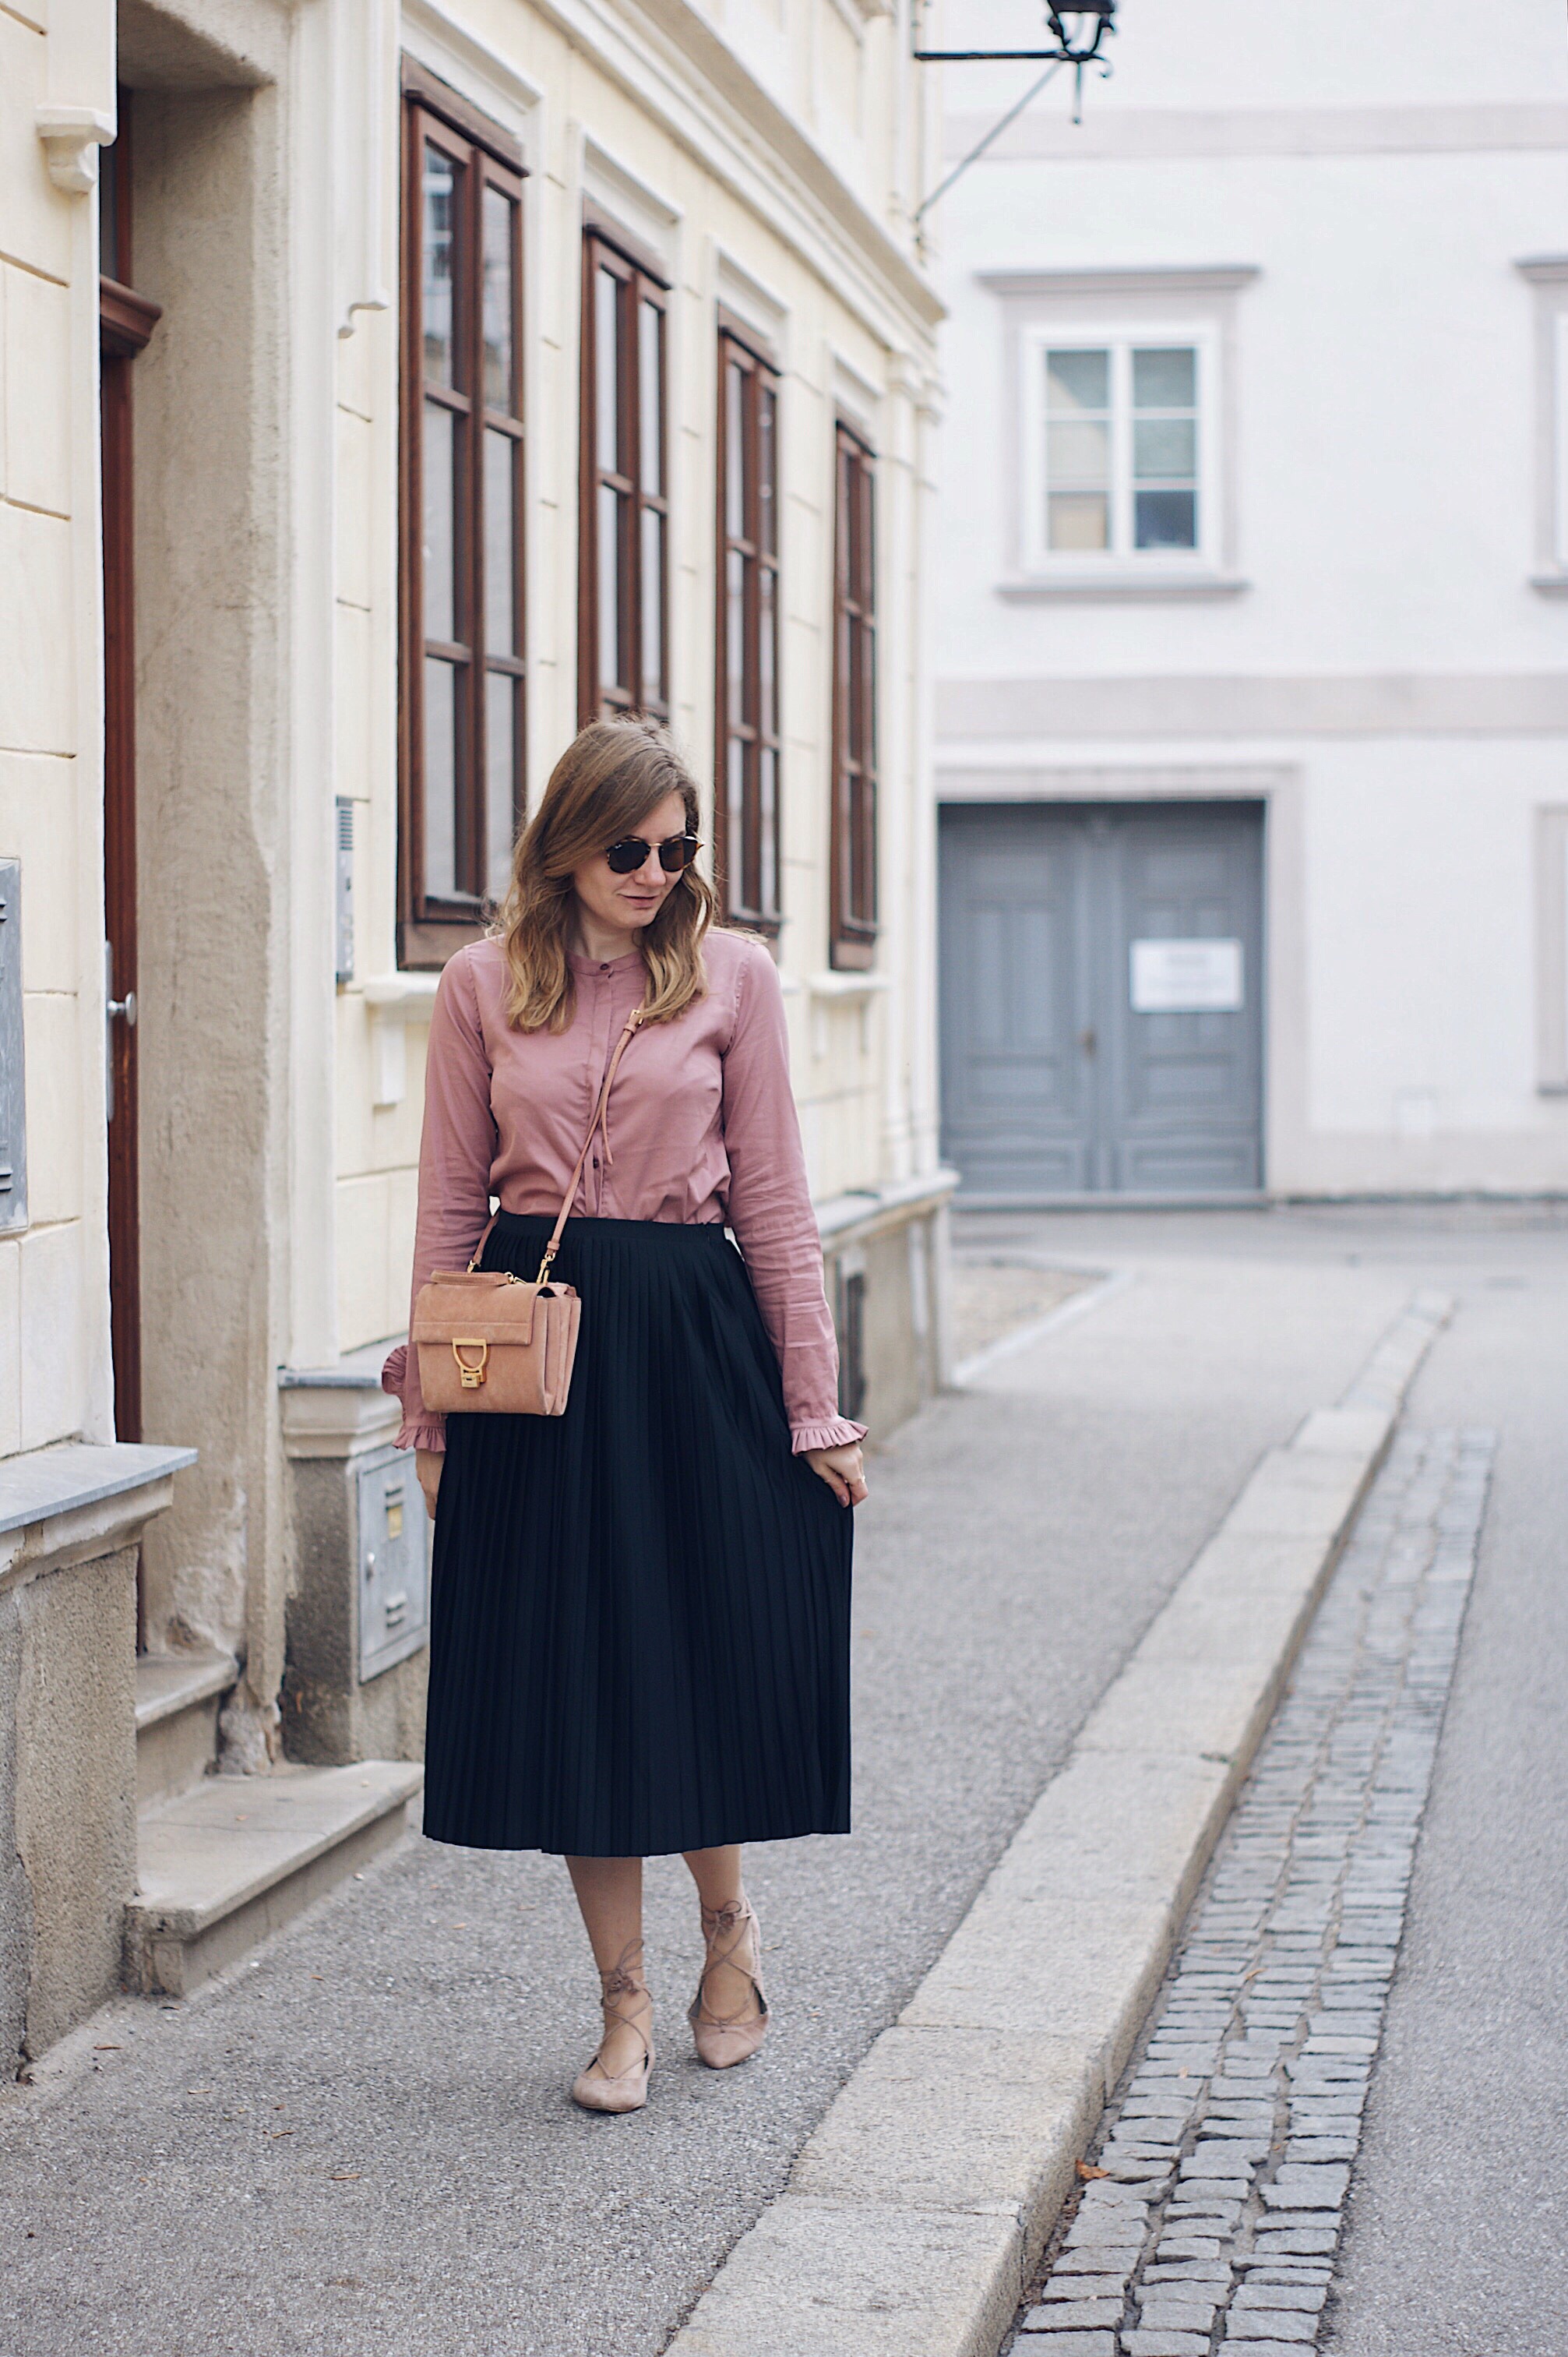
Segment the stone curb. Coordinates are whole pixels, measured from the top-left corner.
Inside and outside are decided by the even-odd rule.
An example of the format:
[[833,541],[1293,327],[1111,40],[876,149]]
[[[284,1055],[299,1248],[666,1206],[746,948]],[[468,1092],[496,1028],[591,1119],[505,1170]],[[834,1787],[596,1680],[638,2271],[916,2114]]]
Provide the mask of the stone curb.
[[897,2024],[880,2035],[802,2149],[788,2187],[737,2244],[668,2348],[668,2357],[995,2357],[1110,2091],[1115,2085],[1163,1976],[1180,1926],[1423,1357],[1453,1306],[1444,1296],[1421,1293],[1391,1326],[1339,1405],[1309,1414],[1287,1447],[1269,1450],[1094,1710]]

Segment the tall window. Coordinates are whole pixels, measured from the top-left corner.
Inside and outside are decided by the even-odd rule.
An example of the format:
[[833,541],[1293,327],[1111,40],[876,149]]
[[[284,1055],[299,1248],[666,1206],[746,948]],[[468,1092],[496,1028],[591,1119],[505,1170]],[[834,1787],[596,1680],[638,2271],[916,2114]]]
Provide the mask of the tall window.
[[479,930],[485,901],[504,894],[523,799],[523,621],[521,163],[508,137],[432,77],[408,65],[405,147],[402,482],[401,955],[405,965],[435,965]]
[[1026,339],[1026,413],[1033,465],[1026,530],[1026,554],[1045,570],[1121,559],[1153,563],[1202,554],[1212,541],[1212,490],[1205,445],[1208,350],[1193,339],[1061,339],[1037,337]]
[[666,420],[666,288],[646,269],[592,228],[585,233],[582,347],[582,511],[579,549],[579,713],[584,722],[605,713],[639,712],[661,719],[668,716],[668,462]]
[[779,921],[779,537],[777,378],[758,354],[727,328],[719,338],[718,486],[718,611],[716,748],[718,861],[729,916],[759,930],[776,931]]
[[831,959],[834,968],[865,969],[872,964],[876,930],[876,803],[874,461],[868,447],[842,423],[836,433],[835,572],[833,663],[833,765],[831,857]]

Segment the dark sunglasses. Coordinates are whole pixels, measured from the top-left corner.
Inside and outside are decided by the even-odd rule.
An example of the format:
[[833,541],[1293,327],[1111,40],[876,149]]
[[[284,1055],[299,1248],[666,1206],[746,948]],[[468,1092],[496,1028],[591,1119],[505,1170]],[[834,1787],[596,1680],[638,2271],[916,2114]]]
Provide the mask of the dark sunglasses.
[[[653,847],[640,838],[627,838],[609,846],[605,855],[612,872],[621,876],[634,873],[645,865]],[[699,837],[686,834],[664,841],[657,846],[660,864],[667,874],[679,874],[693,862],[700,846]]]

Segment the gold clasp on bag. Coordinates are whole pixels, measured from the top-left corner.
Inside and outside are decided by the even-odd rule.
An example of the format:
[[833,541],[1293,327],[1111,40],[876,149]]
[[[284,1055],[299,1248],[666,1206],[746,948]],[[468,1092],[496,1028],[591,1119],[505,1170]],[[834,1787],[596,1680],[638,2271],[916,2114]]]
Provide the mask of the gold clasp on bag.
[[[485,1383],[489,1344],[481,1338],[455,1338],[452,1342],[453,1354],[458,1368],[461,1386],[465,1389],[478,1389]],[[480,1356],[478,1365],[471,1365],[460,1355],[467,1348],[479,1351]]]

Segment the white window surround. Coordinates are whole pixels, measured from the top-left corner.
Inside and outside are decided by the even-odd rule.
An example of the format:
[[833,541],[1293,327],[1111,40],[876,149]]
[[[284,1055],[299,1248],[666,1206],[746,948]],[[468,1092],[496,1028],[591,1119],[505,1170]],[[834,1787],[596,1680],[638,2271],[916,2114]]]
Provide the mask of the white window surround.
[[1515,266],[1535,290],[1536,477],[1533,588],[1541,595],[1568,597],[1568,254],[1522,260]]
[[1568,1096],[1568,806],[1541,805],[1536,810],[1535,851],[1536,880],[1537,1088],[1541,1095]]
[[[1249,586],[1236,570],[1234,481],[1235,342],[1232,316],[1236,294],[1259,274],[1252,265],[1159,265],[1141,269],[982,272],[979,282],[1001,298],[1005,357],[1005,421],[1001,445],[1004,469],[1004,507],[1011,522],[1010,568],[996,584],[997,595],[1010,601],[1212,599],[1234,597]],[[1193,349],[1198,356],[1198,546],[1194,549],[1133,549],[1130,522],[1121,529],[1121,544],[1103,552],[1053,550],[1046,544],[1046,352],[1050,350],[1109,349],[1121,372],[1133,348]],[[1116,424],[1122,504],[1131,511],[1130,422],[1124,399]]]
[[[1102,577],[1122,581],[1218,572],[1222,541],[1218,336],[1211,327],[1144,320],[1131,323],[1089,322],[1069,327],[1029,326],[1019,336],[1023,566],[1026,576],[1044,581],[1064,576],[1086,585]],[[1197,436],[1197,544],[1190,549],[1135,549],[1132,544],[1133,469],[1131,366],[1133,350],[1191,350],[1196,354]],[[1047,545],[1047,355],[1049,351],[1108,351],[1112,393],[1110,480],[1113,544],[1102,552],[1053,550]]]

